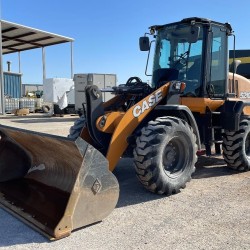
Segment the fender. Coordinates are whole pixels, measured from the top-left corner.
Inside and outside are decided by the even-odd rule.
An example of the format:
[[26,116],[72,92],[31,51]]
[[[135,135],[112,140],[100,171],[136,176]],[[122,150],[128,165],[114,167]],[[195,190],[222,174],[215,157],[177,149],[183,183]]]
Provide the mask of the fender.
[[220,110],[222,111],[221,115],[223,116],[221,118],[222,122],[222,126],[225,130],[238,131],[240,126],[240,120],[242,115],[250,116],[250,103],[248,100],[236,99],[229,99],[227,100],[226,100]]

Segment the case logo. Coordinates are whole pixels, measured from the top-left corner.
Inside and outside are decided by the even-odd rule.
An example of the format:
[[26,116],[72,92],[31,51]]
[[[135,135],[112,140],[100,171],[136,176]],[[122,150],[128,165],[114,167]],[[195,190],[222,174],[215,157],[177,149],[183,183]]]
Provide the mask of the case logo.
[[243,99],[249,99],[250,97],[250,92],[241,92],[240,94],[240,98]]
[[154,94],[150,95],[147,100],[144,100],[141,105],[136,105],[133,110],[133,115],[134,117],[138,117],[157,103],[162,99],[162,91],[160,90]]

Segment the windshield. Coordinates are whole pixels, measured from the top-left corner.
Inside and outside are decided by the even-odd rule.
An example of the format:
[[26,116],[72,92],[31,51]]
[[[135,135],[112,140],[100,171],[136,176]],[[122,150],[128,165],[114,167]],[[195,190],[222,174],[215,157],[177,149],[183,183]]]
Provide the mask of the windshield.
[[188,94],[198,96],[200,92],[201,78],[201,70],[203,39],[203,33],[201,27],[199,33],[198,40],[194,42],[190,40],[190,35],[192,30],[190,25],[177,25],[167,26],[159,30],[157,35],[155,53],[153,65],[153,72],[152,83],[153,87],[156,87],[163,81],[177,80],[184,81],[186,84],[185,94]]

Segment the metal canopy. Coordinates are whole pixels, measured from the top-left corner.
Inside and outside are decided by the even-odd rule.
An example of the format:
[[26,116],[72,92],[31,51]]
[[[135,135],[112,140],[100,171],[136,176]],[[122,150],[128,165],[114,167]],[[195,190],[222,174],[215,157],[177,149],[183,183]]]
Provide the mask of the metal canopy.
[[75,40],[68,37],[62,36],[32,28],[7,21],[1,20],[2,40],[2,55],[27,50],[44,47],[57,44],[69,42],[73,42]]
[[4,114],[5,112],[3,75],[3,60],[2,55],[18,52],[19,60],[19,73],[21,73],[20,68],[20,52],[22,51],[40,48],[42,49],[43,73],[43,79],[47,78],[46,77],[45,49],[45,47],[58,44],[70,42],[71,46],[71,78],[73,78],[73,43],[75,39],[40,30],[14,23],[3,20],[0,19],[0,114]]

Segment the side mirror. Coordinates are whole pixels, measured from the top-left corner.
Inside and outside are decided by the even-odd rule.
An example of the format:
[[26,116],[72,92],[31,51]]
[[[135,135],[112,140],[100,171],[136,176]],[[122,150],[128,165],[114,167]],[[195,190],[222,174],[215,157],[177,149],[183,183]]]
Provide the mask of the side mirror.
[[139,40],[139,44],[141,52],[142,51],[149,51],[150,47],[150,45],[149,38],[145,36],[144,37],[140,37]]
[[197,41],[199,37],[200,31],[200,27],[198,26],[192,26],[190,32],[189,36],[188,37],[188,41],[189,43],[193,43],[197,42]]

